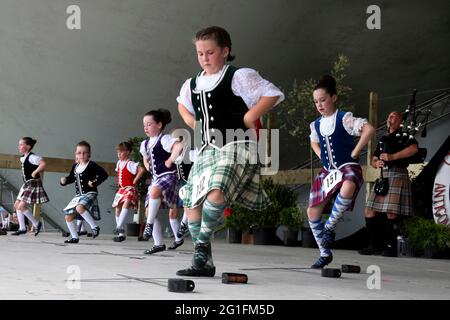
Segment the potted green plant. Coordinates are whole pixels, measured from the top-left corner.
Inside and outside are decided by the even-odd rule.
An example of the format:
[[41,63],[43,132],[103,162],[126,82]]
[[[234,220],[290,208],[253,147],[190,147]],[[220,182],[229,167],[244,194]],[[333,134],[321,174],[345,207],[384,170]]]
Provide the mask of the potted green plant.
[[247,231],[250,227],[248,222],[248,218],[249,210],[248,210],[237,204],[235,204],[231,207],[229,207],[224,210],[224,227],[227,228],[228,238],[228,243],[241,243],[242,235],[243,232]]
[[270,199],[271,203],[268,207],[261,211],[253,212],[249,212],[249,217],[251,217],[251,222],[254,238],[254,244],[277,244],[276,230],[280,223],[280,213],[284,208],[295,207],[297,197],[296,193],[286,186],[275,184],[271,179],[267,179],[262,182],[264,190]]
[[287,246],[293,246],[297,245],[298,233],[303,223],[304,217],[302,210],[304,209],[294,206],[293,207],[283,208],[280,213],[280,224],[288,228],[284,232],[284,244]]
[[436,224],[433,219],[427,219],[420,217],[414,217],[407,220],[404,224],[403,228],[408,244],[428,258],[437,258],[444,257],[450,245],[450,228],[446,225]]

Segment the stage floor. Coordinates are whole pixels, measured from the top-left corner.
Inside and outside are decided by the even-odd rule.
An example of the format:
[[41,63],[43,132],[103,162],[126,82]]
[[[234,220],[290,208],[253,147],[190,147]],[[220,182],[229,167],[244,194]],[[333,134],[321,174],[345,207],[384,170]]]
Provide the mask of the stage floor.
[[[109,235],[102,234],[96,239],[81,237],[79,244],[63,244],[65,238],[55,233],[42,233],[36,237],[31,233],[19,236],[0,236],[1,259],[0,270],[0,300],[19,299],[96,299],[197,300],[202,299],[225,300],[239,300],[356,299],[450,299],[450,260],[443,260],[416,258],[390,258],[378,256],[361,256],[356,251],[334,250],[334,261],[329,267],[340,268],[342,264],[352,264],[361,266],[361,274],[344,274],[339,278],[321,278],[320,271],[306,269],[318,257],[318,250],[298,247],[269,246],[229,244],[219,239],[213,243],[213,251],[217,274],[212,278],[193,278],[195,286],[194,292],[176,293],[167,291],[167,278],[178,278],[174,272],[190,265],[193,247],[189,238],[175,251],[166,251],[149,256],[142,254],[153,242],[138,242],[134,236],[121,243],[114,243]],[[221,284],[221,272],[247,273],[249,284]],[[377,283],[376,274],[365,273],[370,265],[379,267],[381,277]],[[165,238],[167,247],[174,240]]]

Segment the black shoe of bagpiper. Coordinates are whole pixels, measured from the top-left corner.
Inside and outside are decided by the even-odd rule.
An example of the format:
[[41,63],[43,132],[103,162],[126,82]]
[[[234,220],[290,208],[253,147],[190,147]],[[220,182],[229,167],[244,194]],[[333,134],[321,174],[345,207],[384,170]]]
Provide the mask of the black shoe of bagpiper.
[[127,238],[124,236],[116,236],[118,237],[114,237],[113,240],[115,242],[121,242],[125,240]]
[[166,249],[166,247],[163,243],[163,245],[155,245],[150,249],[145,250],[144,253],[144,254],[148,254],[148,255],[163,251],[167,250]]
[[320,269],[324,268],[324,267],[332,262],[333,258],[333,256],[331,255],[329,256],[320,256],[318,260],[310,267],[313,269]]
[[[87,231],[82,231],[78,232],[79,237],[80,236],[89,234],[87,232]],[[91,235],[92,237],[92,234]]]
[[100,227],[98,226],[93,229],[92,230],[93,234],[92,235],[93,238],[95,238],[99,235],[100,229]]
[[177,237],[181,239],[185,237],[185,236],[189,231],[188,225],[183,223],[182,221],[180,225],[180,226],[177,232]]
[[65,242],[63,243],[78,243],[79,241],[79,239],[77,238],[72,238],[68,240],[63,241]]
[[26,234],[27,232],[27,230],[18,230],[14,232],[11,234],[16,236],[17,235]]
[[335,240],[335,234],[334,230],[331,230],[325,227],[323,230],[322,239],[322,243],[321,241],[322,246],[326,249],[330,249]]
[[7,230],[5,229],[0,229],[0,235],[7,235]]
[[184,241],[183,239],[182,239],[178,241],[174,241],[172,245],[169,248],[168,246],[168,250],[174,250],[180,246],[183,245]]
[[145,226],[143,234],[143,239],[145,240],[149,240],[152,236],[153,228],[153,224],[146,223]]
[[178,270],[175,275],[182,276],[203,277],[214,277],[216,271],[214,266],[205,265],[203,268],[198,269],[192,266],[192,267],[186,269]]
[[41,221],[39,221],[37,227],[36,225],[35,236],[37,236],[39,234],[42,227],[42,225]]

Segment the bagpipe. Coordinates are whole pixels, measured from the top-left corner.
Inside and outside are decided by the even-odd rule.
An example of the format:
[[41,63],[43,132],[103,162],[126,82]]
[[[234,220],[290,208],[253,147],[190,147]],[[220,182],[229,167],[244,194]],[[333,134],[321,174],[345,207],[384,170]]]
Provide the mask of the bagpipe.
[[[374,186],[374,190],[375,194],[384,196],[388,194],[389,188],[389,180],[383,176],[383,168],[382,166],[380,173],[380,177],[376,179]],[[383,141],[379,141],[380,154],[383,153],[384,149],[384,145]]]
[[[427,127],[426,127],[429,117],[431,113],[431,109],[424,111],[422,110],[416,111],[416,96],[418,91],[414,88],[411,100],[406,109],[403,113],[402,118],[402,122],[400,125],[401,130],[396,135],[400,143],[406,146],[409,141],[413,139],[416,134],[420,131],[421,127],[423,127],[421,137],[424,138],[427,136]],[[418,152],[414,155],[408,158],[408,164],[423,163],[427,154],[427,148],[418,148]]]

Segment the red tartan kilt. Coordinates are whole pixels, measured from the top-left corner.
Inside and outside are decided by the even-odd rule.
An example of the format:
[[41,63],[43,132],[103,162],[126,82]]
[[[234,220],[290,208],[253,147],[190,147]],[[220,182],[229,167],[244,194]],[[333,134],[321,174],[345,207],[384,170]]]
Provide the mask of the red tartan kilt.
[[324,168],[319,172],[314,181],[312,187],[310,191],[309,202],[309,207],[314,207],[319,205],[327,201],[336,196],[340,189],[344,181],[353,181],[356,185],[356,190],[354,194],[352,203],[349,207],[348,211],[351,211],[353,208],[355,203],[356,197],[364,181],[363,179],[362,170],[361,166],[357,164],[350,164],[338,169],[343,173],[342,181],[333,188],[326,197],[323,188],[323,180],[327,175],[329,171]]
[[[124,203],[125,201],[129,200],[132,207],[132,208],[136,208],[137,207],[138,199],[138,194],[136,188],[132,187],[124,187],[119,189],[116,193],[116,197],[115,198],[112,206],[115,207],[119,205]],[[116,201],[117,197],[120,197],[120,199]]]

